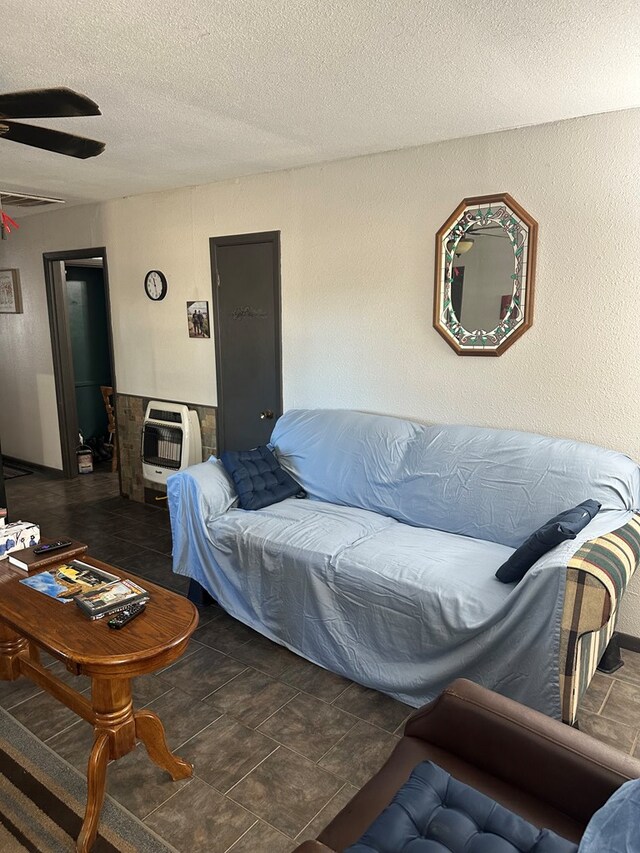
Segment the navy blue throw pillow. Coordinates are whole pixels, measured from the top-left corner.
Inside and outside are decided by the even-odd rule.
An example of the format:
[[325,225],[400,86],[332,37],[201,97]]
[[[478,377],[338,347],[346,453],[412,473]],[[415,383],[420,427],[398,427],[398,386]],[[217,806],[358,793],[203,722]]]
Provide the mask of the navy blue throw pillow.
[[564,541],[576,538],[577,534],[592,520],[601,508],[601,504],[593,500],[587,500],[571,509],[563,512],[555,516],[539,528],[522,544],[496,572],[496,578],[504,583],[510,583],[521,580],[536,561],[554,547]]
[[303,497],[307,495],[290,475],[282,469],[274,455],[265,445],[246,451],[226,451],[221,454],[220,459],[227,472],[235,484],[240,507],[246,510],[257,510],[293,496]]

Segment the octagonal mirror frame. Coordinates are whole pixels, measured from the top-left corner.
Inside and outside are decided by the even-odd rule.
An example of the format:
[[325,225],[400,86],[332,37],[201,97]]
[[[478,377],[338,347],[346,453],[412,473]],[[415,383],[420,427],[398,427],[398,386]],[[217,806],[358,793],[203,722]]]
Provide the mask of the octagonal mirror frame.
[[[537,244],[537,222],[507,193],[465,198],[438,231],[436,235],[436,251],[433,326],[458,355],[487,356],[499,356],[532,325],[533,313],[535,268]],[[473,236],[480,228],[491,229],[501,228],[505,231],[514,253],[513,269],[510,282],[505,282],[511,290],[503,297],[505,304],[501,307],[499,321],[493,329],[466,329],[456,314],[452,301],[452,286],[456,258],[462,255],[455,250],[474,242]]]

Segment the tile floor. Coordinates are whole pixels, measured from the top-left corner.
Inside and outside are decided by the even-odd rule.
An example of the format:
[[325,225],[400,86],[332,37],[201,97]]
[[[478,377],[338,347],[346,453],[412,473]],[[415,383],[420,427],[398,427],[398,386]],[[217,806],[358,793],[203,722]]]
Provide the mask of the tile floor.
[[[202,610],[200,624],[185,655],[171,667],[133,683],[136,705],[152,707],[164,721],[170,747],[195,765],[194,778],[174,783],[145,757],[142,746],[109,767],[108,793],[180,851],[216,853],[288,853],[304,838],[312,838],[337,813],[386,758],[394,746],[411,708],[317,667],[270,642],[213,606]],[[168,513],[164,509],[136,504],[118,496],[117,475],[100,470],[70,482],[38,473],[6,482],[11,517],[38,521],[46,537],[72,536],[90,544],[90,554],[184,594],[188,581],[171,573],[171,539]],[[625,666],[612,677],[597,673],[582,705],[581,729],[640,758],[640,655],[624,651]],[[91,727],[27,681],[0,684],[0,705],[83,773],[91,745]],[[81,691],[88,689],[88,679],[71,676],[60,663],[51,663],[59,675]]]

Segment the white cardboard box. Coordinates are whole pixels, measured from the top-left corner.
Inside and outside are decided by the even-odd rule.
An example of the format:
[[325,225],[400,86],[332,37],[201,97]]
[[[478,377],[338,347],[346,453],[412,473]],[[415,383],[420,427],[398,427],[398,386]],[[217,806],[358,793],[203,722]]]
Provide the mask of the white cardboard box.
[[40,542],[40,533],[39,526],[30,522],[19,521],[0,527],[0,560],[6,559],[10,552],[35,545]]

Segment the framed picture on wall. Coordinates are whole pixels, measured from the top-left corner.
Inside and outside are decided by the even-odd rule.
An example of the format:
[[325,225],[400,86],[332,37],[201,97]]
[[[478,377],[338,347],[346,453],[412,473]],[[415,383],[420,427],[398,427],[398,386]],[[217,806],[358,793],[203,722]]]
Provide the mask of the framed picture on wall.
[[207,301],[187,301],[187,314],[189,338],[210,338],[209,310]]
[[5,269],[0,271],[0,313],[22,313],[22,306],[20,288],[19,273],[17,269]]

